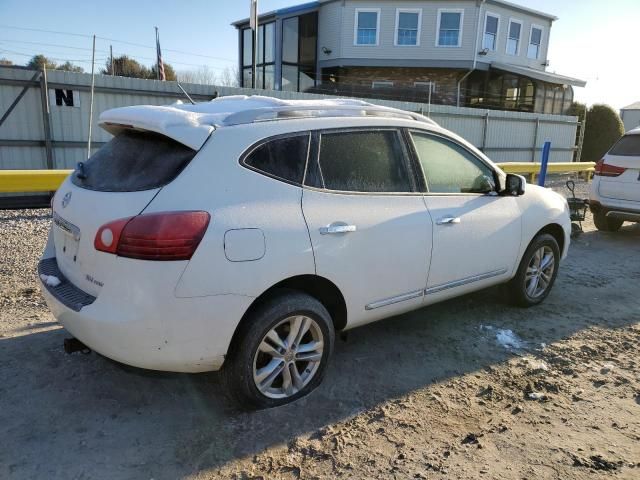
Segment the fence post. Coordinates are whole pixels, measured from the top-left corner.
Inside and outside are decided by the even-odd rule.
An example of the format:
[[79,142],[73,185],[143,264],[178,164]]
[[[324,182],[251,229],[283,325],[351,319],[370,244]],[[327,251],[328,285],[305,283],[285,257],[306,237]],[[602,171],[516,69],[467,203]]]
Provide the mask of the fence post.
[[50,112],[48,92],[48,84],[47,79],[46,66],[43,66],[43,70],[40,79],[40,85],[41,101],[43,120],[43,127],[45,142],[46,159],[47,169],[53,169],[54,167],[50,119]]
[[486,145],[488,133],[489,123],[489,111],[487,110],[484,116],[482,142],[480,150],[484,152],[485,152]]
[[538,185],[544,187],[550,153],[551,141],[545,141],[543,149],[541,166],[538,179]]
[[540,123],[540,119],[539,116],[536,120],[534,132],[533,146],[532,151],[532,162],[535,162],[536,154],[536,149],[538,142],[538,135]]

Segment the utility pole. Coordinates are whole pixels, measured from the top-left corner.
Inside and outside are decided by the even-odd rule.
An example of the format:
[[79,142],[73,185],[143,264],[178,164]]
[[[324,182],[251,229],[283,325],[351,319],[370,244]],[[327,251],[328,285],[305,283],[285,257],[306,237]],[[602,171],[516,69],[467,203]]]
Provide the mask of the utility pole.
[[257,83],[256,79],[257,75],[257,57],[258,35],[258,0],[251,0],[250,9],[250,26],[252,30],[252,83],[252,88],[257,88]]
[[113,52],[112,45],[110,45],[110,60],[111,76],[115,76],[115,69],[113,61]]
[[88,159],[91,155],[91,145],[92,129],[93,109],[94,97],[95,75],[95,48],[96,36],[94,33],[93,37],[92,58],[91,81],[90,104],[89,118],[88,131],[87,154]]

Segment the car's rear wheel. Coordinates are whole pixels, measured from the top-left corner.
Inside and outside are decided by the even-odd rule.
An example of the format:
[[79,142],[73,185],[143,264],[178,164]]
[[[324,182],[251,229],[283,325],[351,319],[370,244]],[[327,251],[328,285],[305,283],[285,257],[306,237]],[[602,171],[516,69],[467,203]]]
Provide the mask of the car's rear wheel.
[[593,214],[594,223],[597,229],[601,231],[610,232],[614,232],[619,230],[624,222],[621,220],[609,217],[607,217],[603,212],[599,212]]
[[517,305],[524,307],[534,306],[542,302],[550,292],[557,276],[560,257],[560,251],[557,241],[551,234],[541,234],[534,238],[524,254],[515,277],[509,282],[509,289],[510,299]]
[[222,372],[223,380],[229,392],[243,407],[266,408],[282,405],[307,395],[320,384],[325,374],[327,365],[332,352],[335,334],[330,314],[318,300],[306,294],[293,291],[284,291],[271,298],[250,313],[243,323],[225,361]]

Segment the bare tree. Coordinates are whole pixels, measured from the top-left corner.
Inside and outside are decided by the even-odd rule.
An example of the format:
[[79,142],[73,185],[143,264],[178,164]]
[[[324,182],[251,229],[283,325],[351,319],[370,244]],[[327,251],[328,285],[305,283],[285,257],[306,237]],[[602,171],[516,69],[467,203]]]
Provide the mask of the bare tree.
[[218,81],[218,85],[222,86],[237,87],[239,86],[239,82],[238,69],[235,67],[231,67],[229,66],[224,68],[219,77]]
[[192,83],[197,84],[212,85],[216,84],[216,80],[217,80],[215,72],[206,66],[202,66],[196,70],[190,70],[177,72],[178,81],[185,83]]

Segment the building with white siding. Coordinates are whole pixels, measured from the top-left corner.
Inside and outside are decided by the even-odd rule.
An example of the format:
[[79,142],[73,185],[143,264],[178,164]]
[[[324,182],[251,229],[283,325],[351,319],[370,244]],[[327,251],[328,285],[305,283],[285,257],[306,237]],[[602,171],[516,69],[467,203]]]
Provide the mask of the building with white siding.
[[[259,19],[256,88],[299,91],[425,102],[429,99],[434,103],[505,110],[566,114],[573,100],[573,87],[583,87],[587,82],[547,71],[549,39],[555,16],[501,0],[320,0],[262,14]],[[242,86],[252,87],[252,32],[247,18],[234,23],[239,35],[239,65]]]
[[640,102],[636,102],[632,104],[625,107],[621,110],[620,115],[624,125],[625,132],[631,130],[635,128],[640,127]]

